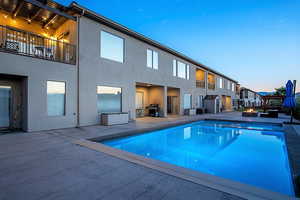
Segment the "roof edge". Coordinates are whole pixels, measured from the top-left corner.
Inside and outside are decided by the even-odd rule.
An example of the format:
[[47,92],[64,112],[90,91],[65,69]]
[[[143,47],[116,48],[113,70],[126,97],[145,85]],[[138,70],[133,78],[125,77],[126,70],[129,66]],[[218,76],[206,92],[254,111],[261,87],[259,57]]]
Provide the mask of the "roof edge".
[[85,16],[91,19],[99,22],[110,27],[127,35],[129,35],[148,44],[149,44],[180,58],[208,71],[223,77],[233,82],[237,83],[239,82],[235,80],[211,68],[179,52],[160,43],[149,38],[122,25],[97,13],[83,6],[78,4],[77,2],[73,1],[70,5],[69,7],[75,9],[75,11],[78,11]]
[[240,90],[248,90],[260,96],[263,96],[258,93],[260,92],[257,92],[251,89],[245,87],[241,87]]

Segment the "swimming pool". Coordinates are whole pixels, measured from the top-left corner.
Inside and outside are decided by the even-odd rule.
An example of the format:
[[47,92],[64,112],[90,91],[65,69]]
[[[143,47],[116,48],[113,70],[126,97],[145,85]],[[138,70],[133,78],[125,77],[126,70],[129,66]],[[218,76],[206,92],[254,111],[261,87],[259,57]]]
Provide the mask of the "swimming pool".
[[294,196],[294,193],[283,129],[279,125],[255,123],[246,123],[219,121],[205,121],[197,122],[133,136],[104,141],[100,142],[106,145],[143,156],[173,164],[194,170],[225,178],[281,193]]

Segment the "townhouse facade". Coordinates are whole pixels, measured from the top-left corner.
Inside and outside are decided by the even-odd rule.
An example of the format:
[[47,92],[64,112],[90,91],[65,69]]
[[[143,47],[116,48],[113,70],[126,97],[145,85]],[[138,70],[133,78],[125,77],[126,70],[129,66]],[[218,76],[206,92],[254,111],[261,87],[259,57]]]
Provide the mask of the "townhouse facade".
[[133,31],[73,2],[70,6],[66,7],[51,1],[25,0],[12,3],[1,1],[0,6],[0,69],[0,106],[3,111],[0,115],[0,127],[30,131],[37,131],[100,124],[101,113],[128,113],[130,120],[146,116],[166,117],[172,115],[184,115],[186,110],[200,108],[206,109],[204,101],[208,99],[215,99],[215,112],[233,109],[239,90],[238,82],[176,51]]
[[243,107],[248,107],[246,108],[253,107],[258,107],[262,106],[262,99],[261,95],[254,91],[250,89],[243,87],[240,90],[240,100]]

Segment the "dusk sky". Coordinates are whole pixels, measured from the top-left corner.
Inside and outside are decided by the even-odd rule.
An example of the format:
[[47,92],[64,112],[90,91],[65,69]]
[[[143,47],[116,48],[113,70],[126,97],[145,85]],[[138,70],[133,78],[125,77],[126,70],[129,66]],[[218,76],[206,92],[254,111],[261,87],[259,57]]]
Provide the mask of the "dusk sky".
[[[136,0],[129,1],[115,0],[106,1],[84,0],[77,0],[78,3],[133,30],[138,32],[180,52],[240,82],[242,86],[248,87],[257,91],[272,91],[277,87],[283,86],[288,79],[299,81],[297,91],[300,91],[300,0],[294,0],[175,0],[171,1],[163,0],[144,1]],[[72,1],[69,0],[57,0],[57,2],[67,5]]]

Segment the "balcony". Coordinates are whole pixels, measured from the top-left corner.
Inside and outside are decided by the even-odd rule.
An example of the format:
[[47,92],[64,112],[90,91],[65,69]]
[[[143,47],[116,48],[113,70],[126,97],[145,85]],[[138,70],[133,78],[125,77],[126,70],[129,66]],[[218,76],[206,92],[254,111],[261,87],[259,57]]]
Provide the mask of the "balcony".
[[16,29],[8,26],[4,26],[0,25],[0,51],[21,55],[26,56],[53,61],[69,64],[76,65],[76,46],[65,42],[49,38],[22,30]]
[[215,90],[215,83],[208,83],[208,89],[213,90]]
[[196,86],[197,88],[201,88],[205,89],[205,80],[196,80]]

